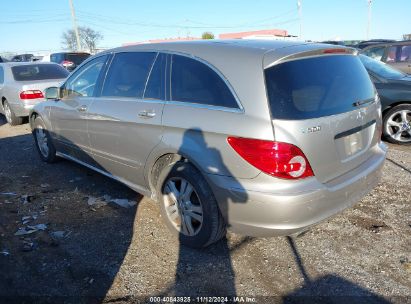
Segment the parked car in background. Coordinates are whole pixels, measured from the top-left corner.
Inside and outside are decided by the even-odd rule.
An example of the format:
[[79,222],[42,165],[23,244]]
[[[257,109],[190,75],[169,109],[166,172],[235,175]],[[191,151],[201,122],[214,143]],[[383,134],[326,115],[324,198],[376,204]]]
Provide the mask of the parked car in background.
[[382,62],[373,59],[364,55],[360,55],[360,58],[371,77],[378,92],[381,101],[383,114],[383,136],[390,142],[398,144],[411,144],[411,76],[397,70]]
[[320,43],[328,44],[337,45],[345,46],[344,42],[342,41],[332,40],[328,40],[326,41],[321,41]]
[[21,55],[16,55],[12,57],[11,61],[14,62],[28,62],[32,61],[32,59],[34,55],[32,54],[19,54]]
[[43,57],[44,56],[38,55],[34,56],[31,58],[32,63],[33,62],[38,61],[42,61]]
[[59,64],[65,68],[69,71],[72,71],[86,59],[91,55],[89,53],[81,52],[60,52],[58,53],[51,53],[50,56],[50,62],[53,62]]
[[386,153],[385,146],[381,141],[381,112],[375,89],[364,67],[353,49],[322,44],[293,43],[288,41],[203,41],[150,44],[120,48],[103,52],[90,58],[74,71],[62,86],[46,89],[46,96],[50,101],[36,105],[30,115],[30,122],[39,155],[45,162],[52,162],[58,157],[64,157],[124,183],[133,189],[160,202],[162,216],[171,231],[178,236],[182,244],[194,247],[204,247],[224,237],[227,226],[239,233],[254,236],[288,235],[302,231],[350,206],[360,199],[378,183]]
[[400,42],[388,43],[375,45],[364,48],[360,53],[380,61],[384,62],[401,71],[408,74],[411,74],[411,41],[402,41]]
[[352,47],[355,47],[359,49],[363,49],[367,47],[376,45],[384,43],[391,43],[396,42],[396,40],[388,39],[371,39],[373,40],[368,40],[362,41]]
[[47,87],[60,84],[69,74],[67,70],[56,64],[52,63],[25,63],[9,62],[0,64],[0,113],[5,115],[7,122],[11,125],[17,125],[22,123],[23,117],[29,116],[29,111],[37,103],[45,101],[44,96],[44,91]]

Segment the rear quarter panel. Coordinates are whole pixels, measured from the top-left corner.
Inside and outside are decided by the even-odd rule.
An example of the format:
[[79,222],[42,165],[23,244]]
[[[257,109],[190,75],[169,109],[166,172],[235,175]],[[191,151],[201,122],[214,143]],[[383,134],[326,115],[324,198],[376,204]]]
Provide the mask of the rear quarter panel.
[[227,142],[227,136],[234,136],[270,140],[274,139],[273,130],[267,101],[262,64],[262,52],[254,55],[239,48],[233,56],[222,56],[219,51],[196,50],[196,56],[214,67],[231,86],[243,108],[234,110],[230,109],[224,110],[194,104],[177,102],[167,102],[164,108],[162,123],[164,127],[164,134],[161,142],[152,152],[148,160],[146,168],[147,177],[155,161],[161,156],[168,153],[177,153],[189,159],[204,173],[228,176],[233,176],[237,178],[253,178],[261,172],[241,158]]

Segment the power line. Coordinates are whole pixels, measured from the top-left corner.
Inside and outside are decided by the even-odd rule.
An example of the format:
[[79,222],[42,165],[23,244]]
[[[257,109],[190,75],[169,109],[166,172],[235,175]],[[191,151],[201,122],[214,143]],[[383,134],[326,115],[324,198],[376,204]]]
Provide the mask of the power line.
[[[236,25],[226,26],[228,25],[200,25],[196,26],[190,25],[172,24],[145,23],[145,22],[130,21],[130,20],[119,21],[120,18],[117,18],[90,13],[78,10],[78,14],[84,18],[93,19],[94,22],[101,22],[113,24],[118,24],[132,26],[136,26],[158,28],[182,28],[182,27],[190,29],[233,29],[247,27],[257,27],[277,25],[285,24],[291,22],[295,21],[295,19],[291,19],[281,22],[273,23],[271,22],[266,24],[252,25],[251,26],[246,24]],[[270,20],[269,18],[262,20]],[[272,18],[278,17],[277,15]],[[189,19],[185,19],[189,21]]]

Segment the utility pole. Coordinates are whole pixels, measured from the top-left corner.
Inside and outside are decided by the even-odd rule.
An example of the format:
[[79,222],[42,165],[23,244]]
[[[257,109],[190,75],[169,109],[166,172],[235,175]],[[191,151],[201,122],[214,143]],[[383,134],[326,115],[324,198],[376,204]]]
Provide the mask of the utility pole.
[[372,0],[367,0],[368,6],[368,16],[367,27],[366,40],[369,40],[370,39],[370,35],[371,19],[371,8]]
[[73,23],[73,27],[75,34],[76,37],[77,51],[80,51],[81,49],[80,38],[77,24],[76,19],[74,7],[72,0],[69,0],[69,2],[71,10],[72,21]]
[[299,36],[300,40],[303,40],[302,35],[302,6],[301,0],[297,0],[297,4],[299,19],[300,24],[299,27]]

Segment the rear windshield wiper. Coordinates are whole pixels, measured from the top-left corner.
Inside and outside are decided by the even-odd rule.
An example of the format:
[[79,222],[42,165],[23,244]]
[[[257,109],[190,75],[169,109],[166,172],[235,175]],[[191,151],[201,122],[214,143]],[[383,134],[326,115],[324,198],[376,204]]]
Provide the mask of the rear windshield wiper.
[[373,96],[372,98],[361,100],[353,103],[354,108],[355,107],[358,107],[368,103],[370,103],[376,100],[375,99]]

